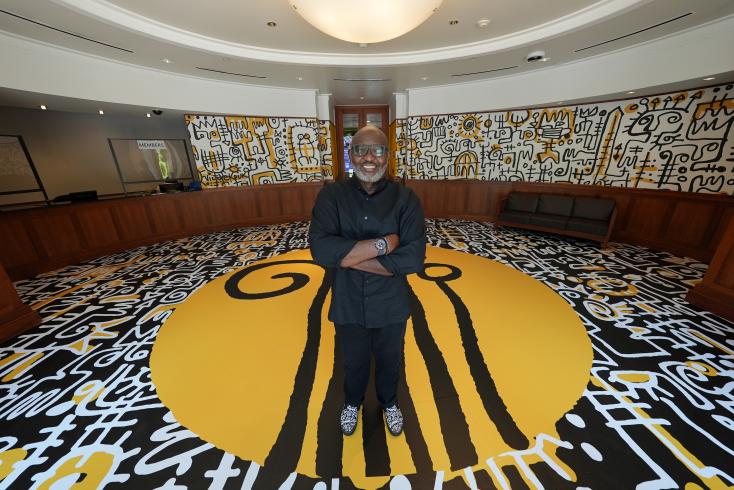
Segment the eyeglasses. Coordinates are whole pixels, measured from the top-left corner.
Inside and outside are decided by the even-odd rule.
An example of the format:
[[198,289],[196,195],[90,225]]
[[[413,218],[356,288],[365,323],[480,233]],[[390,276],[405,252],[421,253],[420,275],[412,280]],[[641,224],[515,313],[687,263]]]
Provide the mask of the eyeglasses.
[[350,149],[355,156],[363,157],[367,155],[368,151],[371,151],[374,157],[379,158],[383,156],[387,153],[387,146],[380,144],[351,144]]

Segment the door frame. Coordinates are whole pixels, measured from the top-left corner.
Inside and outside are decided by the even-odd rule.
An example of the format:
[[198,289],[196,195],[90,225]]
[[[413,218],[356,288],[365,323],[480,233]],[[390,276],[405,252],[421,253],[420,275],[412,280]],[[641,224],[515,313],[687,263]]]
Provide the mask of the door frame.
[[345,178],[346,174],[344,166],[343,121],[342,114],[359,112],[358,125],[360,129],[366,125],[366,113],[381,113],[382,117],[382,125],[380,128],[389,139],[389,105],[344,105],[342,106],[335,106],[336,132],[336,144],[337,158],[334,167],[335,179],[340,179]]

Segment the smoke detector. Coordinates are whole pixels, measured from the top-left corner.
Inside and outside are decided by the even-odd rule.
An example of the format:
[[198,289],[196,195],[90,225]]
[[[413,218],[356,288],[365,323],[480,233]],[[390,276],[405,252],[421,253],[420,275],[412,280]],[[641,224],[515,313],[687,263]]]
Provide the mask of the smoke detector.
[[532,63],[542,61],[547,61],[547,59],[546,55],[544,51],[536,51],[529,53],[526,58],[527,63]]

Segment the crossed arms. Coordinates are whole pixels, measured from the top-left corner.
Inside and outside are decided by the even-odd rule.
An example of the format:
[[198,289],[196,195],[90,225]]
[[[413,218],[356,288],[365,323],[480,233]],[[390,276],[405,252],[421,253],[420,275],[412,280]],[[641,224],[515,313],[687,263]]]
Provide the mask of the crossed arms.
[[350,268],[384,276],[404,275],[422,271],[426,246],[423,210],[417,197],[411,192],[407,201],[403,202],[402,209],[398,218],[398,228],[400,235],[392,234],[385,236],[388,242],[388,254],[378,255],[378,251],[374,245],[374,239],[356,240],[342,236],[339,221],[339,213],[334,196],[330,196],[326,187],[318,196],[313,212],[309,234],[312,255],[316,263],[328,267]]

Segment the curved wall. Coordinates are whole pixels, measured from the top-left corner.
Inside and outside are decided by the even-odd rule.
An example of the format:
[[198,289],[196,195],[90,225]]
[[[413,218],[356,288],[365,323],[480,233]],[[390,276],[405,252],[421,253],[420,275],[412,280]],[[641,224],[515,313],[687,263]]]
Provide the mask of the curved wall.
[[562,65],[547,67],[527,73],[481,81],[425,88],[408,89],[408,116],[493,110],[517,107],[530,107],[543,104],[552,104],[562,101],[569,103],[579,99],[602,96],[700,78],[710,75],[734,71],[734,55],[731,48],[734,44],[734,16],[661,39],[618,51]]
[[318,117],[316,90],[275,88],[226,82],[181,75],[116,62],[34,42],[0,32],[0,66],[13,68],[0,70],[0,86],[20,90],[77,98],[140,106],[165,108],[192,112],[303,117]]

